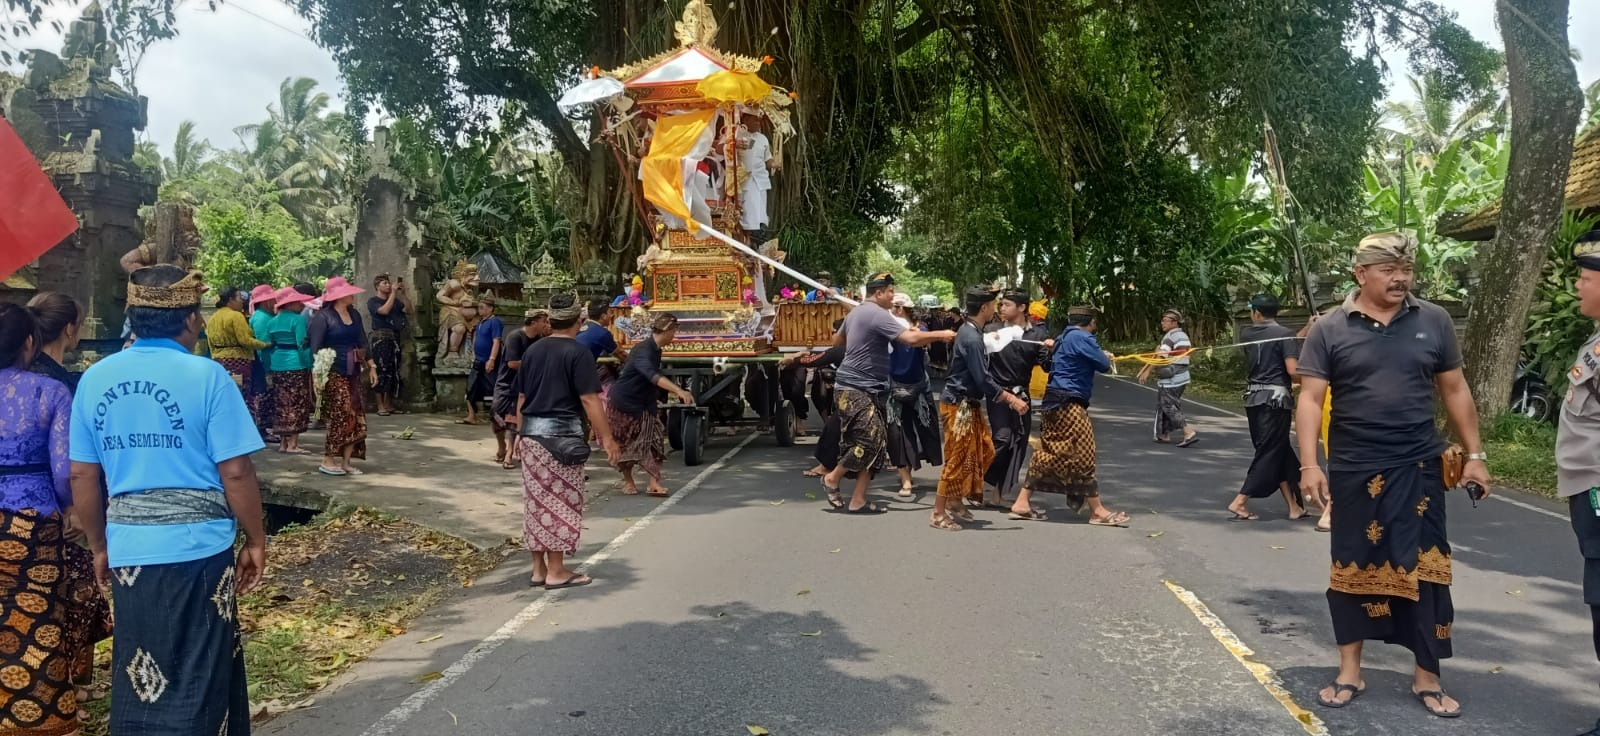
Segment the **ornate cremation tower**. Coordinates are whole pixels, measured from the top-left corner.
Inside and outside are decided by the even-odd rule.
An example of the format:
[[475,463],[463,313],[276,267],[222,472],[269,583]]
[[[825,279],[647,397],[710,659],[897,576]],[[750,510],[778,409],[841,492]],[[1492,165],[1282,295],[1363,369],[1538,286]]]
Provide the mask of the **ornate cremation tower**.
[[119,87],[110,77],[116,61],[99,4],[91,3],[80,18],[71,24],[61,56],[34,50],[26,75],[19,81],[0,73],[0,107],[80,220],[80,230],[40,258],[35,266],[0,286],[0,299],[23,302],[37,291],[59,291],[75,297],[85,308],[87,317],[83,334],[88,348],[103,351],[118,341],[125,302],[125,276],[118,263],[120,257],[142,241],[138,210],[156,200],[157,176],[134,166],[135,133],[146,125],[146,100]]

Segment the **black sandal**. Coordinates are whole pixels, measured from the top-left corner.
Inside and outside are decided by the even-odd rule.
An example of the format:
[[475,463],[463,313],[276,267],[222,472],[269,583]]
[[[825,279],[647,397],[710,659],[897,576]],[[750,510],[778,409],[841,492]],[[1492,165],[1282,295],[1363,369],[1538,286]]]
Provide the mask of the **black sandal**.
[[[1330,685],[1335,689],[1334,699],[1324,699],[1319,691],[1317,698],[1318,703],[1324,707],[1335,709],[1342,708],[1348,705],[1365,692],[1365,687],[1342,683],[1335,681]],[[1340,694],[1349,691],[1350,697],[1342,702],[1337,700]]]
[[843,513],[851,514],[872,515],[886,513],[890,510],[887,507],[871,503],[869,503],[861,507],[852,509],[846,508]]
[[827,495],[827,502],[831,509],[836,510],[845,508],[846,504],[842,498],[842,492],[840,489],[827,487],[824,481],[823,487]]
[[[1413,690],[1412,693],[1430,714],[1436,717],[1450,719],[1461,717],[1461,711],[1460,707],[1453,711],[1446,711],[1442,709],[1445,693],[1442,689],[1438,690],[1419,691]],[[1428,705],[1427,698],[1435,698],[1440,704],[1440,708],[1436,709]]]

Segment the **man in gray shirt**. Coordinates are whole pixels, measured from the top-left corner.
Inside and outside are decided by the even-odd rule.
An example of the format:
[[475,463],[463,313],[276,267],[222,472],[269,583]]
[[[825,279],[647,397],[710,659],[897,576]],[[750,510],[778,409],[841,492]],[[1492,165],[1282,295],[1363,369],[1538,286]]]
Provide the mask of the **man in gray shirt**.
[[[845,357],[836,372],[834,410],[840,421],[840,461],[822,479],[832,509],[852,513],[877,513],[887,509],[866,503],[866,491],[873,473],[887,465],[886,401],[890,383],[890,353],[893,340],[915,347],[955,339],[952,331],[916,331],[907,328],[889,312],[895,292],[893,275],[878,272],[866,283],[866,301],[851,310],[835,336],[835,345],[844,345]],[[855,473],[855,488],[848,506],[842,499],[840,484],[846,473]]]
[[[1571,521],[1584,561],[1583,592],[1594,622],[1593,634],[1597,657],[1600,657],[1600,331],[1597,331],[1580,349],[1567,375],[1570,384],[1560,414],[1556,451],[1558,493],[1568,499]],[[1600,242],[1578,242],[1574,250],[1574,258],[1580,269],[1575,285],[1581,314],[1591,319],[1600,320]],[[1600,736],[1600,721],[1596,727],[1579,736]]]

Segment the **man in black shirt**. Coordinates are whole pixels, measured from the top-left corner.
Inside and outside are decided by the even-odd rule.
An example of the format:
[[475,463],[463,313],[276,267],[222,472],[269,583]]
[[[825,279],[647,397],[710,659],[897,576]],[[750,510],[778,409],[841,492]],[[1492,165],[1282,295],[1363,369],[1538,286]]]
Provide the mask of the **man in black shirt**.
[[1446,718],[1460,716],[1460,705],[1439,685],[1440,661],[1452,655],[1451,553],[1446,530],[1444,470],[1441,455],[1448,446],[1435,427],[1436,393],[1467,454],[1461,477],[1486,489],[1489,481],[1471,392],[1462,373],[1462,358],[1451,319],[1444,309],[1410,295],[1417,242],[1401,233],[1378,233],[1362,239],[1354,257],[1354,277],[1360,288],[1311,328],[1296,368],[1302,383],[1296,418],[1300,457],[1315,458],[1325,394],[1332,390],[1328,474],[1309,462],[1301,468],[1301,489],[1338,508],[1332,516],[1330,581],[1327,596],[1340,659],[1338,676],[1317,694],[1320,705],[1342,708],[1364,690],[1361,667],[1364,640],[1374,639],[1406,646],[1416,657],[1412,692],[1431,714]]
[[593,580],[565,567],[565,557],[576,552],[583,523],[586,460],[590,451],[582,418],[586,416],[610,462],[615,463],[620,458],[600,399],[600,382],[593,353],[574,339],[583,313],[572,294],[556,294],[549,302],[551,335],[532,344],[524,354],[519,368],[517,413],[521,418],[519,445],[524,493],[524,544],[533,556],[532,585],[555,589],[585,585]]
[[414,312],[403,278],[395,281],[386,272],[374,278],[374,297],[369,298],[367,306],[370,319],[369,343],[378,378],[373,388],[378,404],[378,415],[387,416],[396,412],[395,403],[401,391],[401,341],[408,327],[408,315]]
[[[1033,325],[1028,313],[1029,301],[1025,293],[1013,291],[1003,295],[999,301],[1000,323],[991,324],[986,333],[1010,340],[989,356],[990,371],[997,384],[1011,394],[1026,401],[1030,400],[1029,387],[1035,367],[1045,367],[1049,357],[1047,344],[1054,344],[1045,328]],[[992,497],[986,489],[985,505],[1010,509],[1020,484],[1020,474],[1027,455],[1032,422],[1028,416],[1020,414],[1004,401],[988,400],[986,404],[987,417],[992,429],[996,454],[985,473],[985,484],[993,488]]]
[[675,339],[678,321],[674,314],[656,316],[651,325],[651,337],[641,341],[630,351],[624,367],[608,392],[606,406],[615,441],[621,452],[620,459],[615,463],[624,478],[624,495],[638,494],[633,474],[636,465],[644,469],[648,478],[647,495],[665,497],[670,494],[661,482],[661,465],[665,458],[665,430],[656,404],[661,390],[672,392],[682,403],[692,405],[696,399],[692,393],[679,387],[661,372],[662,350]]
[[983,495],[983,474],[994,459],[995,448],[986,417],[985,400],[1001,401],[1019,415],[1028,412],[1029,403],[1004,390],[988,373],[988,360],[980,326],[993,318],[997,292],[983,287],[973,287],[966,292],[966,318],[956,333],[950,366],[939,407],[943,430],[945,463],[942,468],[930,525],[937,529],[960,530],[957,520],[970,521],[973,517],[963,504],[963,498],[981,502]]
[[[503,341],[503,360],[496,374],[490,420],[496,424],[497,436],[515,432],[520,423],[517,413],[518,381],[521,360],[527,349],[536,341],[550,332],[548,313],[544,308],[527,310],[521,329],[508,333]],[[514,469],[520,466],[520,455],[517,450],[517,443],[513,442],[509,454],[503,461],[502,466],[506,469]]]
[[1228,507],[1234,521],[1253,521],[1261,518],[1248,510],[1247,501],[1252,498],[1266,498],[1281,492],[1287,502],[1289,518],[1294,521],[1309,517],[1299,493],[1300,466],[1290,441],[1293,412],[1292,378],[1296,373],[1300,344],[1294,332],[1278,323],[1279,301],[1271,294],[1257,294],[1250,302],[1252,324],[1239,331],[1247,364],[1246,413],[1255,453],[1242,488]]

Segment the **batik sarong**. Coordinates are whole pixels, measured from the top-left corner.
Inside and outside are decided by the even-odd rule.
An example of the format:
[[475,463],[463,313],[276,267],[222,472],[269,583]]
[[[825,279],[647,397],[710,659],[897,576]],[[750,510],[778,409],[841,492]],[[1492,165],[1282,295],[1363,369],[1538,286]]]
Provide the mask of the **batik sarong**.
[[311,370],[298,371],[281,371],[270,374],[276,414],[273,425],[276,433],[296,435],[304,432],[308,429],[315,402]]
[[942,465],[944,459],[941,433],[933,398],[927,382],[913,385],[894,384],[887,402],[887,444],[890,466],[918,470],[923,462],[936,467]]
[[220,358],[216,361],[225,368],[241,391],[251,412],[252,418],[258,428],[263,427],[262,418],[259,413],[259,403],[256,398],[253,389],[253,380],[254,360],[246,358]]
[[71,679],[76,684],[84,688],[92,683],[96,644],[112,634],[112,621],[109,602],[101,592],[94,571],[93,554],[84,546],[67,542],[64,557],[65,593],[66,598],[65,649],[71,660]]
[[374,393],[398,396],[402,389],[400,370],[401,348],[399,341],[392,332],[375,330],[370,335],[370,356],[374,363],[378,382],[373,386]]
[[619,470],[628,470],[637,465],[652,477],[659,479],[665,456],[664,440],[665,430],[658,411],[652,409],[639,414],[630,414],[617,411],[607,403],[606,409],[609,423],[615,440],[620,450],[619,459],[616,466]]
[[1187,424],[1181,401],[1187,385],[1169,387],[1157,386],[1157,411],[1153,429],[1155,437],[1166,437],[1175,432],[1182,432]]
[[1293,417],[1292,410],[1264,404],[1245,408],[1254,451],[1254,455],[1240,493],[1251,498],[1266,498],[1278,493],[1282,484],[1287,484],[1292,494],[1299,499],[1300,463],[1289,438]]
[[518,396],[518,390],[514,387],[504,387],[496,385],[490,407],[491,427],[497,431],[517,431],[519,420],[513,418],[511,422],[506,422],[505,417],[510,417],[516,414],[516,404]]
[[995,447],[989,430],[986,413],[980,402],[966,402],[954,404],[940,402],[939,410],[943,428],[945,464],[941,470],[937,493],[940,498],[963,498],[980,502],[983,498],[983,474],[995,457]]
[[113,640],[112,693],[109,732],[145,736],[194,736],[198,734],[249,734],[250,716],[243,648],[238,632],[233,554],[229,550],[204,559],[181,563],[112,568],[112,591],[117,620]]
[[0,732],[52,736],[76,731],[78,704],[71,679],[73,663],[66,632],[67,597],[64,564],[64,524],[59,516],[43,517],[31,509],[16,511],[0,510],[0,602],[6,615],[0,621]]
[[1065,494],[1068,503],[1075,511],[1081,509],[1087,498],[1099,497],[1096,461],[1096,442],[1087,407],[1080,403],[1067,403],[1041,411],[1039,436],[1024,485],[1034,492]]
[[578,548],[584,505],[584,466],[560,464],[541,443],[532,437],[522,436],[517,439],[522,465],[521,473],[524,492],[524,520],[523,541],[525,548],[532,552],[575,553]]
[[835,410],[840,422],[840,451],[837,462],[845,467],[847,472],[873,472],[887,468],[887,433],[884,412],[884,401],[882,396],[874,397],[862,391],[840,387],[835,392]]
[[1451,657],[1454,612],[1449,587],[1452,577],[1451,551],[1446,537],[1445,492],[1440,459],[1433,459],[1378,471],[1330,471],[1329,487],[1337,513],[1332,515],[1330,583],[1327,596],[1337,642],[1341,645],[1371,639],[1401,645],[1412,651],[1419,666],[1438,674],[1440,660]]
[[322,405],[327,424],[325,457],[337,457],[342,455],[346,447],[353,447],[352,459],[365,459],[367,430],[361,388],[358,380],[335,372],[329,375],[322,392]]
[[252,361],[252,378],[251,389],[247,398],[252,416],[256,420],[258,428],[262,429],[264,435],[269,434],[276,416],[275,397],[270,384],[270,375],[262,361],[257,359]]
[[823,428],[813,455],[816,460],[827,472],[831,472],[838,464],[841,454],[841,437],[842,433],[840,417],[835,413],[828,413],[824,418]]
[[[1031,417],[1026,414],[1020,414],[1003,402],[991,400],[984,403],[992,432],[996,455],[984,474],[984,482],[995,489],[996,495],[1003,501],[1009,502],[1015,499],[1021,484],[1021,474],[1027,458],[1032,425]],[[1026,399],[1027,393],[1020,393],[1019,397]]]

